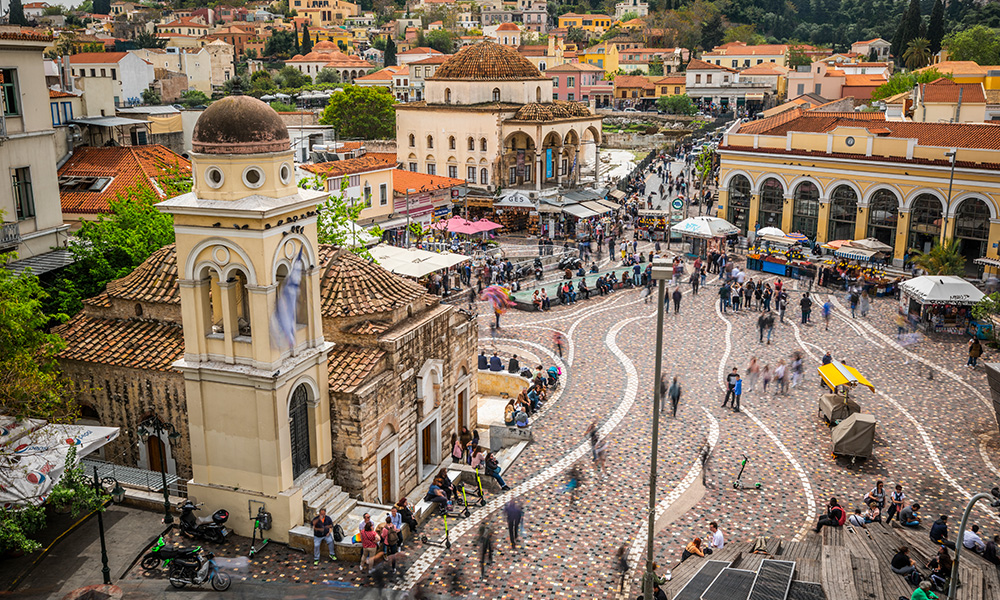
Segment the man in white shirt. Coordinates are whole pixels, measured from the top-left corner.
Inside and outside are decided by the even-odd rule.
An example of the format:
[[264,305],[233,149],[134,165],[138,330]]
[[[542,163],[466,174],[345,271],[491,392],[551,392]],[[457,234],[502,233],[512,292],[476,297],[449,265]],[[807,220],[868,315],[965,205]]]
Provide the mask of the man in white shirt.
[[985,549],[985,545],[978,533],[980,529],[978,525],[974,524],[971,528],[971,530],[966,530],[964,534],[963,543],[964,547],[974,551],[977,553],[982,554]]
[[724,537],[716,522],[710,522],[710,547],[714,550],[719,550],[723,548],[725,542]]

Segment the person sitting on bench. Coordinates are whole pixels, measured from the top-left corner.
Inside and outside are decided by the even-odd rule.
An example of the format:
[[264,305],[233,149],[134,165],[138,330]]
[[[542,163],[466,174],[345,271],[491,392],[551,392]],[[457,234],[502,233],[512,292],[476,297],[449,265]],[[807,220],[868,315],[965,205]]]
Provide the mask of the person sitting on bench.
[[920,507],[920,503],[915,503],[910,506],[904,507],[899,514],[899,520],[901,524],[907,527],[918,527],[921,522],[920,518],[917,513]]
[[941,515],[939,519],[932,524],[929,535],[932,542],[949,548],[953,550],[955,549],[955,545],[953,541],[948,540],[947,515]]
[[702,548],[702,541],[700,537],[696,537],[687,545],[682,553],[681,562],[685,561],[692,556],[697,556],[704,557],[713,551],[709,548]]
[[905,576],[916,570],[916,564],[914,560],[910,558],[908,546],[901,546],[898,551],[891,560],[891,568],[894,573]]
[[820,518],[814,531],[819,534],[823,526],[833,526],[838,527],[843,525],[846,521],[846,512],[840,507],[836,497],[831,497],[830,501],[827,507],[827,513]]
[[447,496],[442,487],[443,483],[437,478],[435,478],[430,486],[427,494],[423,500],[434,503],[438,505],[441,512],[446,512],[449,504]]

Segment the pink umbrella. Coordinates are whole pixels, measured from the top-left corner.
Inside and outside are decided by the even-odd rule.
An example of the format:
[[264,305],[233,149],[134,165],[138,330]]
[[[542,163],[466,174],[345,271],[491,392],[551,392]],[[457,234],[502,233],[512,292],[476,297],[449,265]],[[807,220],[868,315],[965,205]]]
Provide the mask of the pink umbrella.
[[483,232],[495,230],[503,227],[502,225],[498,224],[487,219],[482,219],[472,224],[476,231],[477,232]]
[[451,217],[447,222],[447,228],[450,233],[473,234],[479,231],[473,223],[461,217]]

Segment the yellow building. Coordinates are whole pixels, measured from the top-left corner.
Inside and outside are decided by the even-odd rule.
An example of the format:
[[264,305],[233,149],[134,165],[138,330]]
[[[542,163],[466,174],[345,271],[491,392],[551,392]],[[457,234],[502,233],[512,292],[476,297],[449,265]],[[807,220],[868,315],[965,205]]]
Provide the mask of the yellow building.
[[586,14],[566,13],[558,18],[559,28],[568,28],[573,27],[596,33],[601,33],[611,28],[614,22],[613,18],[607,15],[599,14]]
[[686,78],[683,74],[678,76],[670,76],[654,81],[656,91],[655,93],[656,97],[670,96],[677,95],[681,95],[686,93]]
[[604,69],[606,73],[612,73],[618,70],[620,65],[619,51],[616,45],[608,41],[605,41],[586,49],[582,53],[578,53],[578,62],[590,64],[598,67]]
[[[830,113],[794,109],[776,116],[733,126],[720,145],[719,213],[745,232],[756,225],[780,227],[785,232],[799,232],[818,242],[872,237],[894,247],[893,261],[900,266],[912,247],[926,252],[936,241],[958,239],[971,273],[976,271],[972,261],[982,257],[997,259],[997,243],[1000,239],[1000,151],[1000,126],[983,124],[918,123],[885,121],[881,113]],[[949,153],[954,151],[956,161],[952,183]]]

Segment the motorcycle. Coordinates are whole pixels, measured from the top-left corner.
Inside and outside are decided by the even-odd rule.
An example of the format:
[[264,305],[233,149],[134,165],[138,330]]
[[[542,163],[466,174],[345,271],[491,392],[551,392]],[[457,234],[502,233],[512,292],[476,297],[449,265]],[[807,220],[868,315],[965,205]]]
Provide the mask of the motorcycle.
[[543,272],[541,267],[536,267],[535,270],[535,277],[537,281],[541,281],[543,277]]
[[168,566],[174,559],[190,559],[195,557],[201,551],[201,547],[191,548],[186,548],[174,547],[166,548],[164,539],[161,535],[158,540],[147,554],[141,560],[141,567],[146,571],[150,571],[158,569],[161,565]]
[[224,523],[228,520],[229,515],[228,511],[221,509],[217,511],[210,517],[195,517],[193,512],[199,508],[189,500],[186,500],[182,505],[180,518],[181,532],[189,537],[195,537],[214,542],[221,543],[230,535],[231,531],[224,527]]
[[228,589],[232,583],[229,575],[220,571],[214,560],[214,554],[208,552],[207,556],[196,555],[193,559],[176,559],[171,565],[168,580],[174,588],[182,588],[188,585],[200,585],[210,580],[213,589],[220,592]]

